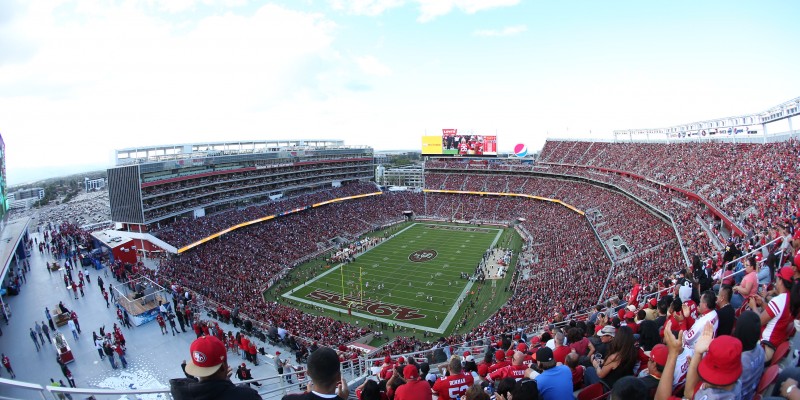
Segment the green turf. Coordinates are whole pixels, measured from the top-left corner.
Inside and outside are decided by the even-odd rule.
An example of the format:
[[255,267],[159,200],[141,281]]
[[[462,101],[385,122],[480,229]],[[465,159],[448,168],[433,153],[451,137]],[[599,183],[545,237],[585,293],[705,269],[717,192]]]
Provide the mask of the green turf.
[[[293,303],[303,303],[322,307],[347,317],[348,310],[363,320],[389,322],[401,327],[443,333],[460,318],[458,299],[463,296],[463,306],[473,300],[470,293],[479,291],[479,287],[460,277],[461,271],[471,275],[481,259],[482,254],[499,239],[502,229],[491,227],[461,226],[433,223],[419,222],[408,226],[394,236],[360,256],[353,263],[319,269],[315,277],[283,293],[283,300],[291,299]],[[420,250],[435,250],[437,254],[433,259],[423,262],[413,262],[409,260],[409,255]],[[491,286],[502,289],[509,277]],[[346,296],[342,298],[342,280]],[[384,283],[384,289],[377,289],[380,283]],[[363,287],[363,301],[359,291]],[[427,300],[427,296],[433,296],[433,301]]]

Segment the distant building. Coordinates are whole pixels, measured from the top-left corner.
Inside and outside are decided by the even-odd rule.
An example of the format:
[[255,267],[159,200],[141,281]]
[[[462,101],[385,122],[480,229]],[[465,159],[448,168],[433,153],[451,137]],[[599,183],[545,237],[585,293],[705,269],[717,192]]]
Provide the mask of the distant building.
[[22,208],[26,209],[31,207],[36,202],[44,198],[45,194],[44,188],[31,188],[27,189],[22,189],[12,193],[8,194],[8,200],[10,204],[10,208],[16,209],[17,208]]
[[376,169],[375,170],[375,182],[379,184],[382,184],[384,177],[385,171],[385,167],[382,165],[377,165]]
[[104,178],[90,179],[85,176],[84,181],[86,193],[93,190],[98,190],[102,189],[106,187],[106,179]]
[[383,153],[378,153],[374,154],[374,164],[379,165],[384,164],[388,164],[389,162],[389,158],[387,154]]
[[423,167],[420,165],[410,165],[406,166],[393,168],[385,168],[380,165],[381,173],[380,179],[378,176],[378,171],[376,168],[376,179],[381,186],[404,186],[410,188],[423,188]]

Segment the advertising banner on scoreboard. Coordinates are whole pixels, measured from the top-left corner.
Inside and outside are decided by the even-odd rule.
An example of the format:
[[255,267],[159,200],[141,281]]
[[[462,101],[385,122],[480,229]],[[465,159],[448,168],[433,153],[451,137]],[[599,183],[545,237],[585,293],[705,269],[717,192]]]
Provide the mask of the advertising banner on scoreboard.
[[[423,136],[423,144],[422,155],[443,155],[472,157],[493,156],[497,155],[497,135],[481,135],[471,132],[459,132],[457,128],[442,129],[442,136]],[[433,142],[436,137],[436,143]]]
[[421,154],[426,155],[442,155],[442,136],[422,136],[422,149]]

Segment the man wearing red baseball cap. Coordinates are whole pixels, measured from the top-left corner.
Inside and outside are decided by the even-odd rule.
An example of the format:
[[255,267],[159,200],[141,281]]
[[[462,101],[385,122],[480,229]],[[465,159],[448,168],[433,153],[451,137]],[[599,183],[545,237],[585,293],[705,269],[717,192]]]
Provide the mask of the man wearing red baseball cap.
[[494,372],[494,371],[507,366],[510,365],[510,361],[505,361],[505,352],[502,350],[497,350],[495,353],[495,363],[489,367],[489,373]]
[[419,380],[419,372],[416,366],[409,364],[404,367],[403,373],[406,383],[397,388],[394,399],[397,400],[432,400],[432,395],[431,387],[426,380]]
[[650,393],[654,392],[659,383],[667,361],[668,353],[667,347],[663,344],[657,344],[650,352],[649,358],[647,366],[648,375],[640,378],[647,388]]
[[384,359],[384,363],[379,373],[379,378],[383,380],[387,380],[391,378],[394,367],[391,356],[386,355]]
[[202,336],[194,341],[190,347],[191,360],[186,364],[185,369],[187,373],[197,378],[197,380],[189,378],[170,379],[170,391],[175,400],[226,400],[230,399],[261,400],[260,394],[252,388],[234,385],[231,381],[232,369],[227,363],[227,351],[225,346],[220,340],[213,336]]

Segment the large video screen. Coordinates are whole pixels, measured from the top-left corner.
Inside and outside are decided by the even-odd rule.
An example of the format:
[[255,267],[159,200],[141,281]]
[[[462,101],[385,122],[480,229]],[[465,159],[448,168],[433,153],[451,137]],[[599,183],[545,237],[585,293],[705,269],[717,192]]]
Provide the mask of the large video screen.
[[445,155],[470,157],[493,156],[497,156],[497,139],[496,135],[481,135],[470,132],[463,132],[459,133],[457,129],[442,129],[442,136],[423,136],[422,145],[422,155]]

